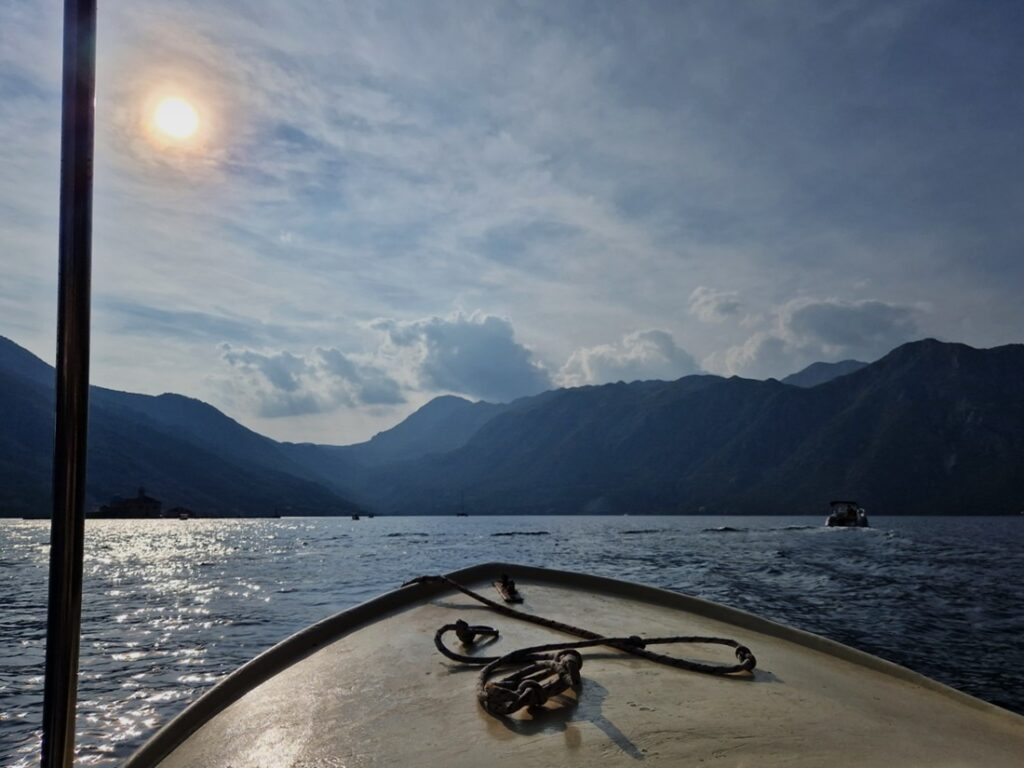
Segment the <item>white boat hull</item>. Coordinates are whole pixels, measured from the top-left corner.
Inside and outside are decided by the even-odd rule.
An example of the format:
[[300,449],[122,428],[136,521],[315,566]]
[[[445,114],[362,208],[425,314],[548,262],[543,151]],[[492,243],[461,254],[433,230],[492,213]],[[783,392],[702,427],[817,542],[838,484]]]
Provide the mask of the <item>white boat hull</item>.
[[[609,635],[699,634],[732,637],[751,648],[759,660],[754,675],[722,678],[665,667],[602,648],[584,653],[583,682],[576,705],[549,702],[547,711],[499,719],[486,714],[474,695],[477,672],[440,657],[433,644],[434,631],[458,618],[499,628],[500,641],[479,651],[491,655],[538,643],[565,640],[566,636],[500,615],[441,585],[417,585],[403,588],[309,628],[271,650],[221,682],[150,741],[128,762],[127,766],[313,768],[373,766],[625,766],[644,759],[652,765],[821,766],[1019,766],[1024,750],[1024,718],[892,664],[845,646],[735,610],[679,594],[610,579],[504,564],[488,564],[453,573],[451,578],[496,599],[491,583],[503,572],[513,576],[525,601],[519,608]],[[735,663],[728,648],[682,645],[658,649],[707,662]]]

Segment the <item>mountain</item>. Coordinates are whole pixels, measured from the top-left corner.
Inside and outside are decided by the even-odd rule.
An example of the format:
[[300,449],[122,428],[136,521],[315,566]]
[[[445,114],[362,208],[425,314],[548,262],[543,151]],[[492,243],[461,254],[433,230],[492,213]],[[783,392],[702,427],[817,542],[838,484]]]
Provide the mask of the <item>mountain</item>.
[[0,335],[0,373],[4,372],[24,378],[35,384],[52,387],[54,383],[54,369],[35,355],[6,338]]
[[[53,402],[52,389],[48,392],[29,378],[13,375],[0,367],[0,516],[36,514],[49,509],[52,453],[53,449]],[[6,353],[4,341],[0,339],[0,363],[5,362]]]
[[817,362],[810,365],[798,372],[781,379],[782,383],[808,388],[817,386],[837,378],[854,372],[868,365],[867,363],[851,359],[833,363]]
[[394,427],[376,435],[368,441],[345,446],[336,446],[305,443],[283,443],[279,445],[288,457],[337,491],[362,503],[376,505],[380,498],[380,485],[393,483],[392,472],[400,472],[405,463],[433,455],[439,455],[461,447],[488,422],[502,413],[518,413],[532,408],[557,394],[557,390],[503,404],[476,402],[449,395],[434,398]]
[[[172,393],[154,397],[92,387],[90,394],[88,504],[94,507],[118,495],[133,495],[139,485],[164,502],[165,508],[181,504],[199,513],[238,516],[282,513],[352,514],[358,507],[321,481],[311,470],[289,458],[275,441],[252,432],[207,404]],[[10,341],[0,336],[0,515],[48,515],[53,431],[53,368]]]
[[[872,364],[842,363],[813,366],[781,382],[699,375],[672,381],[643,381],[555,390],[505,404],[475,403],[456,397],[435,398],[394,428],[358,445],[340,446],[279,443],[254,433],[205,403],[176,395],[144,396],[96,388],[92,393],[89,493],[94,504],[142,485],[166,502],[227,514],[270,512],[348,513],[357,504],[370,511],[395,514],[510,513],[752,513],[781,514],[821,513],[830,498],[855,498],[876,514],[1016,514],[1024,505],[1024,345],[1011,345],[984,350],[929,339],[904,345]],[[4,339],[0,341],[0,508],[9,513],[37,512],[47,506],[52,429],[52,368]]]
[[[367,442],[337,448],[341,455],[347,455],[355,465],[372,466],[411,459],[434,453],[443,453],[460,447],[486,423],[510,406],[483,402],[473,402],[456,396],[442,396],[433,399],[393,428],[377,434]],[[308,454],[294,453],[308,458]]]
[[366,443],[351,447],[365,463],[376,464],[403,460],[433,453],[442,453],[462,447],[484,424],[506,409],[506,405],[483,402],[473,402],[455,396],[443,396],[435,398],[392,429],[379,433]]
[[927,340],[904,345],[875,363],[811,388],[770,381],[692,375],[673,382],[634,382],[556,391],[518,401],[489,420],[460,448],[363,470],[357,490],[361,502],[391,514],[451,513],[465,507],[472,513],[820,513],[830,498],[856,498],[874,512],[896,514],[972,514],[1015,513],[1024,506],[1024,346],[1014,345],[985,350]]

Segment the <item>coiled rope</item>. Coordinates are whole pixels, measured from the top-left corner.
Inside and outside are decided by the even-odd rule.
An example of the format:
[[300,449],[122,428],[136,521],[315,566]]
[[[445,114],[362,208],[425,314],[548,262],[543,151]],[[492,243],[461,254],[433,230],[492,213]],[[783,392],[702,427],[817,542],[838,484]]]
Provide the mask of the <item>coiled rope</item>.
[[[488,713],[498,717],[506,716],[526,707],[541,707],[552,697],[571,689],[578,690],[581,682],[580,670],[584,660],[578,649],[599,646],[606,646],[659,664],[709,675],[730,675],[753,672],[757,660],[750,650],[733,639],[701,636],[672,636],[645,638],[636,635],[615,637],[604,636],[563,622],[523,612],[498,603],[444,576],[423,576],[406,583],[444,584],[468,596],[500,614],[582,638],[578,641],[559,642],[520,648],[500,656],[471,656],[455,652],[446,646],[443,636],[452,631],[464,647],[471,647],[481,637],[498,637],[498,630],[489,626],[471,625],[460,619],[439,629],[434,636],[435,647],[447,658],[468,665],[483,666],[476,687],[477,698]],[[716,644],[733,648],[739,663],[732,665],[708,664],[647,650],[647,646],[671,643]],[[498,680],[490,680],[498,671],[515,670]]]

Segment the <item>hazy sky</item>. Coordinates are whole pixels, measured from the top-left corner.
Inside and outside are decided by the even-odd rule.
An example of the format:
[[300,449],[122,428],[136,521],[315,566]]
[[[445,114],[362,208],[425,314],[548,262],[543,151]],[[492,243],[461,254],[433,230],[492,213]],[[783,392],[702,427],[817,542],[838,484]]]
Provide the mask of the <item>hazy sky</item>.
[[[441,392],[502,401],[555,386],[686,375],[699,370],[756,377],[786,375],[815,360],[874,359],[903,341],[930,335],[983,347],[1020,340],[1024,319],[1024,4],[1017,2],[536,2],[246,2],[150,0],[100,5],[94,264],[94,383],[148,393],[174,391],[206,399],[249,426],[277,438],[342,443],[365,439]],[[0,332],[52,362],[55,304],[60,67],[59,2],[0,1]],[[155,106],[166,95],[189,100],[200,115],[199,133],[183,144],[155,138],[148,129]]]

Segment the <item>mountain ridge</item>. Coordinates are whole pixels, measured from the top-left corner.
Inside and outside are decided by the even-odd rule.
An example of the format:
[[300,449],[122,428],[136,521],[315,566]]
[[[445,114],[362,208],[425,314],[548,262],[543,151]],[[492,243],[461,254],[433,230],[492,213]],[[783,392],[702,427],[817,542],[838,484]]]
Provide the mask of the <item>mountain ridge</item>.
[[[521,513],[795,514],[820,511],[829,498],[849,495],[876,512],[963,514],[1014,513],[1024,506],[1024,344],[985,349],[927,339],[902,345],[872,364],[818,366],[815,383],[694,375],[671,381],[623,382],[549,391],[507,403],[472,402],[452,395],[435,398],[399,424],[362,443],[340,446],[277,442],[254,432],[202,401],[169,393],[155,397],[93,388],[89,496],[93,504],[142,485],[168,500],[221,514],[276,513],[346,514],[360,508],[386,514]],[[52,447],[52,367],[0,336],[0,514],[38,509],[47,497]]]
[[739,378],[688,377],[672,382],[621,383],[552,392],[542,405],[519,414],[506,412],[485,424],[461,449],[401,464],[384,473],[369,473],[368,502],[389,513],[452,513],[464,502],[472,513],[527,512],[801,513],[819,511],[830,497],[851,496],[890,513],[1015,513],[1024,503],[1024,415],[1018,402],[1024,367],[1024,345],[1009,345],[986,350],[924,339],[898,348],[875,363],[811,388]]
[[[286,457],[275,441],[253,432],[206,403],[174,394],[151,396],[90,387],[89,464],[87,472],[87,504],[92,508],[143,485],[169,508],[180,504],[204,515],[233,516],[288,514],[353,514],[360,509],[309,471]],[[50,483],[53,441],[54,373],[51,366],[7,339],[0,337],[0,516],[45,516],[49,513]]]
[[824,362],[816,362],[795,373],[789,375],[781,379],[781,383],[804,387],[814,387],[861,369],[870,363],[851,359],[848,359],[832,363]]

